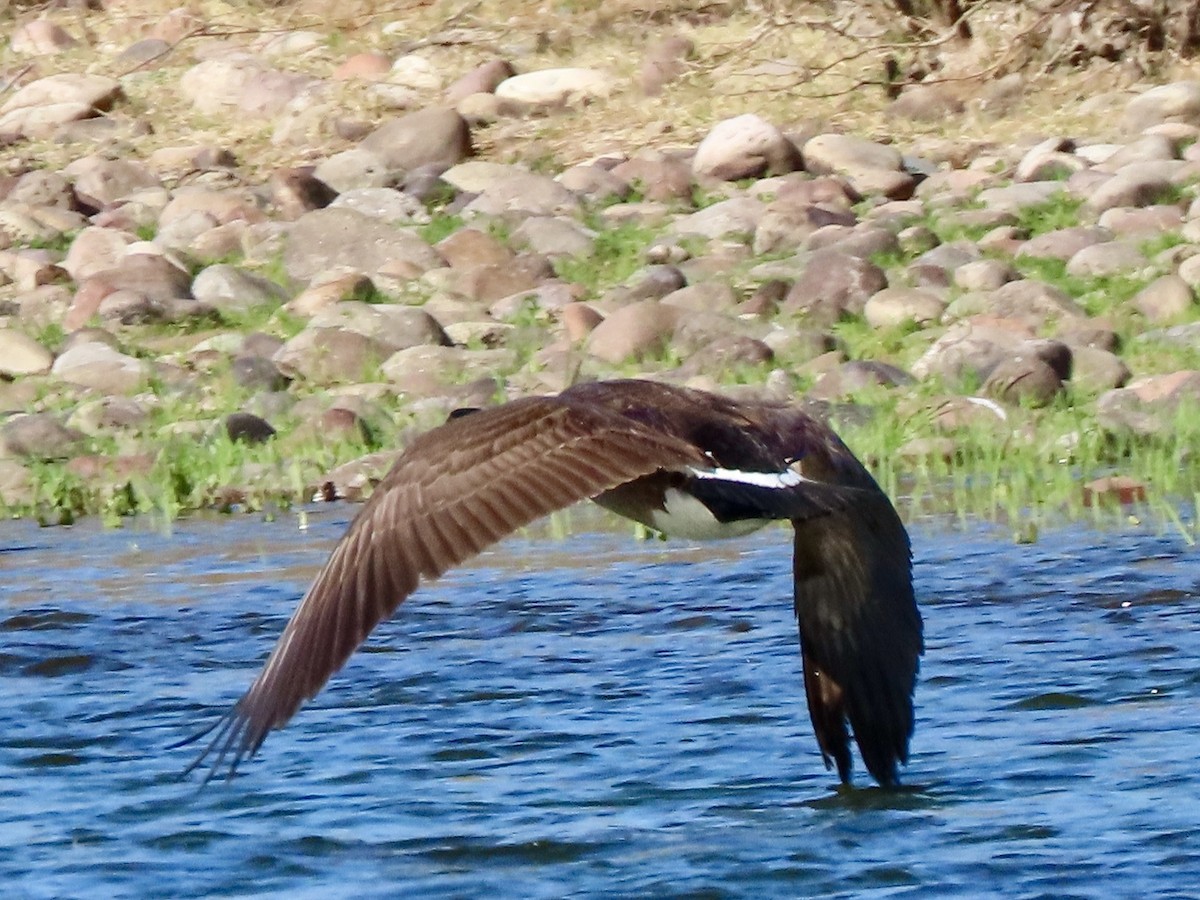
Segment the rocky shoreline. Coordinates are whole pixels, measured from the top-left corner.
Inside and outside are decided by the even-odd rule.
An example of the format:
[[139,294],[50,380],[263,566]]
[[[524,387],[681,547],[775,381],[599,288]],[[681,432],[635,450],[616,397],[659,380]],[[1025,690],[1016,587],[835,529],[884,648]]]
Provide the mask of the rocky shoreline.
[[[561,389],[576,379],[638,375],[783,399],[806,396],[817,412],[845,422],[874,413],[906,419],[903,444],[864,450],[913,463],[962,461],[967,433],[1001,443],[1021,439],[1042,410],[1070,410],[1075,432],[1055,435],[1048,466],[1094,432],[1125,447],[1171,439],[1181,417],[1200,403],[1200,201],[1200,82],[1186,81],[1086,101],[1109,112],[1110,134],[1061,136],[928,153],[832,130],[788,131],[752,111],[716,122],[694,147],[633,148],[554,169],[476,154],[476,132],[505,120],[554,115],[621,89],[604,70],[578,67],[517,72],[511,60],[492,58],[446,79],[419,55],[365,54],[349,56],[328,79],[370,78],[399,111],[367,128],[343,124],[340,144],[257,178],[219,141],[181,141],[146,154],[113,151],[137,124],[120,79],[81,71],[21,78],[0,99],[0,134],[13,150],[44,140],[69,149],[70,162],[53,168],[11,163],[0,185],[0,506],[15,516],[72,506],[84,512],[237,505],[251,498],[362,497],[411,427],[429,426],[457,406]],[[264,116],[293,145],[331,114],[324,80],[282,66],[310,37],[276,32],[264,46],[224,48],[196,61],[168,86],[181,102],[212,113]],[[69,36],[40,19],[15,31],[11,50],[44,60]],[[648,51],[640,90],[672,77],[689,44],[675,35]],[[1145,496],[1136,478],[1094,488],[1124,501]],[[164,36],[143,38],[123,52],[150,60],[172,23],[164,19]]]

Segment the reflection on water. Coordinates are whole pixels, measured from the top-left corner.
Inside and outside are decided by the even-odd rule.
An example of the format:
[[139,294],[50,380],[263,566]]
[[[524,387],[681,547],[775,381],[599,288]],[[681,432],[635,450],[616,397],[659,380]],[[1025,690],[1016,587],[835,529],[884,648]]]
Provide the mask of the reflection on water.
[[353,509],[336,507],[311,512],[311,527],[238,518],[181,522],[168,534],[132,527],[40,530],[25,523],[0,524],[0,877],[16,897],[771,896],[1193,896],[1200,879],[1200,669],[1200,556],[1168,535],[1072,529],[1020,547],[988,533],[915,529],[917,586],[926,617],[927,650],[918,691],[918,726],[904,792],[840,791],[822,766],[805,715],[791,610],[789,536],[776,529],[724,544],[633,542],[627,533],[516,539],[415,596],[331,685],[230,784],[178,780],[188,754],[163,748],[215,714],[245,688]]

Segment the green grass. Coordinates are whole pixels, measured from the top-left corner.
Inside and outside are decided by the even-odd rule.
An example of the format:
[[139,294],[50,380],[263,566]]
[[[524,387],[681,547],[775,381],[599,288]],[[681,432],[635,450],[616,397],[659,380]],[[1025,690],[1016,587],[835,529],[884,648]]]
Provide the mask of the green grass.
[[[949,461],[941,456],[905,459],[900,451],[912,439],[936,436],[929,415],[903,415],[885,400],[865,422],[833,422],[848,445],[864,460],[908,520],[932,516],[991,521],[1010,529],[1015,541],[1033,540],[1041,527],[1070,520],[1120,521],[1130,516],[1157,521],[1160,526],[1195,537],[1200,474],[1191,450],[1200,440],[1200,417],[1195,410],[1181,410],[1161,438],[1140,438],[1100,432],[1089,412],[1064,400],[1043,410],[1009,409],[1010,423],[1003,438],[988,428],[964,428],[953,433],[957,453]],[[1111,500],[1085,506],[1084,484],[1112,474],[1129,475],[1146,485],[1147,502],[1121,507]],[[1187,517],[1180,512],[1180,505],[1192,507]]]
[[1023,256],[1013,260],[1015,267],[1027,279],[1037,280],[1064,290],[1092,316],[1123,314],[1130,299],[1158,275],[1148,277],[1119,273],[1110,275],[1090,276],[1073,275],[1067,272],[1067,263],[1061,259]]
[[461,216],[440,212],[434,212],[430,222],[415,229],[420,237],[430,245],[434,245],[463,227],[465,223]]
[[1032,237],[1066,228],[1079,225],[1079,212],[1084,203],[1084,198],[1073,197],[1063,192],[1054,194],[1042,202],[1022,207],[1016,214],[1017,220],[1016,227],[1027,230]]
[[561,278],[581,285],[594,295],[627,279],[644,264],[644,253],[654,236],[656,231],[634,223],[625,223],[613,228],[600,231],[595,240],[593,254],[586,258],[567,257],[555,261],[556,274]]

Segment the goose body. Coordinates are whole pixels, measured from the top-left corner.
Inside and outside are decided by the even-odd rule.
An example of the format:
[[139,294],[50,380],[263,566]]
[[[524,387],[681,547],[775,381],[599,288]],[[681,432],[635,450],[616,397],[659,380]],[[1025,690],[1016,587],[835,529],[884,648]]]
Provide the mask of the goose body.
[[424,581],[432,580],[518,528],[585,498],[670,535],[706,538],[745,534],[771,521],[790,519],[794,528],[794,602],[810,716],[823,758],[848,783],[851,771],[850,730],[871,775],[884,786],[897,782],[897,766],[906,762],[914,722],[912,698],[923,643],[921,618],[913,595],[909,538],[892,504],[859,461],[829,427],[792,405],[736,401],[708,393],[638,379],[580,384],[556,396],[519,399],[493,408],[463,412],[411,442],[342,537],[296,610],[252,686],[222,719],[187,742],[215,732],[188,771],[211,759],[209,776],[227,766],[230,774],[337,671],[373,629]]

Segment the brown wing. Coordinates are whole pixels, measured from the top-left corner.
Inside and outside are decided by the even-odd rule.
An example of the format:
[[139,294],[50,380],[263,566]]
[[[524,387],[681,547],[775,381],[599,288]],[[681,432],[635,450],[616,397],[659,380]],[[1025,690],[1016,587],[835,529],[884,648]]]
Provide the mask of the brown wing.
[[795,521],[795,602],[810,715],[825,762],[835,761],[841,780],[849,782],[851,765],[847,719],[868,770],[882,786],[896,783],[898,764],[907,762],[909,741],[914,727],[913,695],[920,656],[923,650],[922,625],[912,586],[910,545],[905,528],[883,492],[858,494],[854,506],[810,521]]
[[612,412],[554,398],[528,398],[454,419],[414,440],[351,525],[296,610],[255,682],[225,717],[184,744],[217,731],[188,772],[215,752],[209,778],[229,759],[230,775],[246,755],[253,755],[270,730],[282,727],[305,701],[315,695],[377,625],[417,588],[420,579],[432,580],[513,531],[545,515],[663,467],[703,463],[705,457],[689,443],[662,434]]

